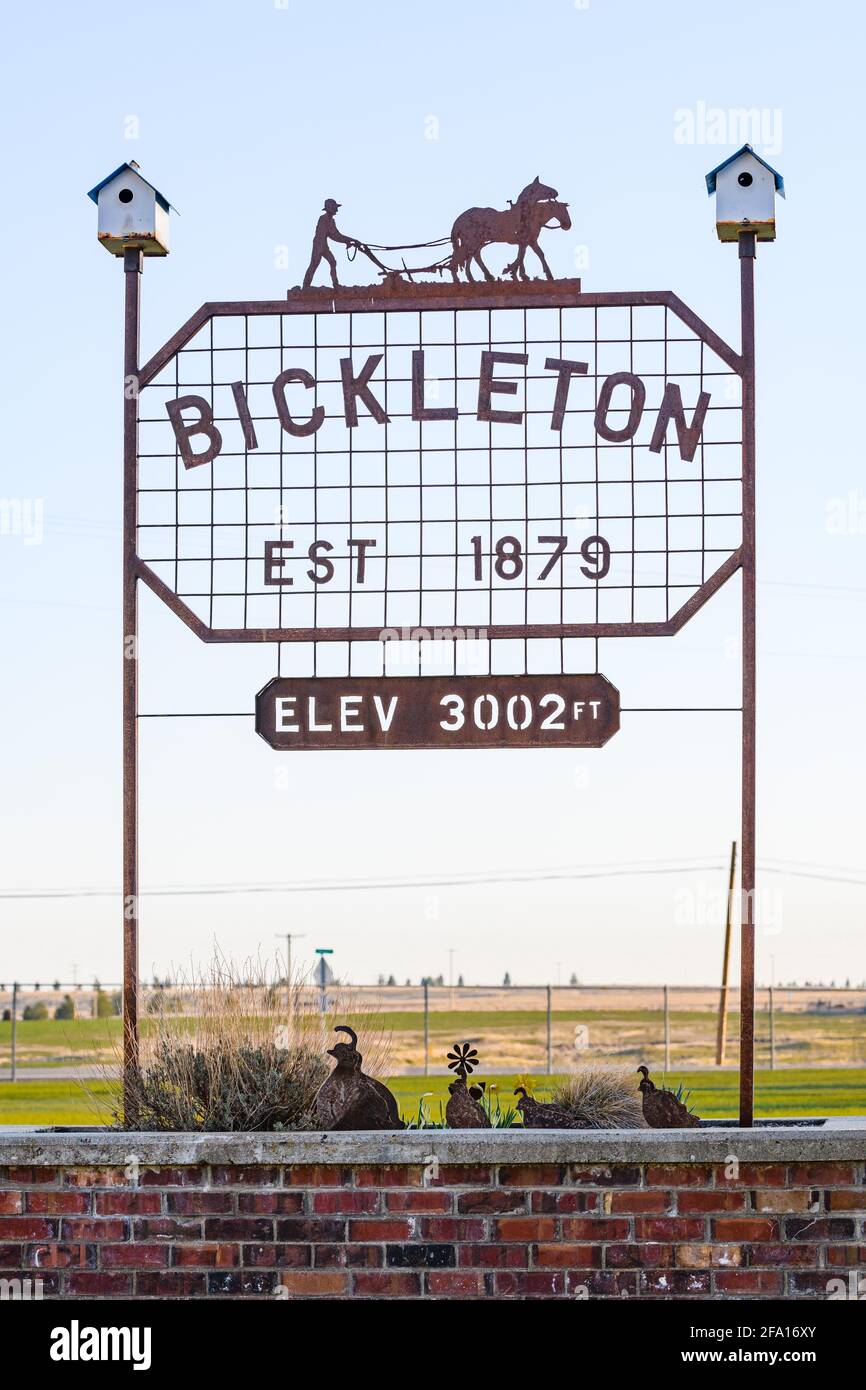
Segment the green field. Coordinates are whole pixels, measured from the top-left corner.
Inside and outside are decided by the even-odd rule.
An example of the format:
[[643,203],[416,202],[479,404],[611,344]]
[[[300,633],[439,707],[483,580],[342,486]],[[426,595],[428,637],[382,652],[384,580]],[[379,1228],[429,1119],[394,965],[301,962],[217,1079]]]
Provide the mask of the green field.
[[[756,1078],[756,1114],[762,1117],[808,1115],[866,1114],[866,1069],[822,1069],[759,1071]],[[42,1080],[0,1084],[0,1124],[52,1124],[81,1125],[105,1123],[108,1118],[107,1101],[111,1087],[101,1079],[86,1082]],[[736,1071],[699,1071],[670,1074],[668,1084],[683,1083],[691,1092],[691,1106],[705,1118],[735,1117],[737,1112],[738,1082]],[[447,1097],[448,1076],[393,1077],[389,1083],[398,1098],[404,1119],[416,1119],[421,1096],[429,1093],[428,1112],[435,1121]],[[498,1086],[503,1110],[513,1104],[514,1075],[488,1077],[488,1084]],[[539,1076],[532,1079],[538,1096],[542,1099],[551,1079]]]

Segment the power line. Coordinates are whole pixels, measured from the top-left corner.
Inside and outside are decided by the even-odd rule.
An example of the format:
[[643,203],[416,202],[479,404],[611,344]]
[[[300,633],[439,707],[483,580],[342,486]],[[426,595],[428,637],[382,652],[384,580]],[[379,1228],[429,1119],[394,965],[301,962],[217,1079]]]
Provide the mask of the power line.
[[[535,870],[495,870],[435,875],[403,876],[328,880],[316,879],[279,883],[264,883],[161,886],[143,890],[142,896],[152,897],[191,896],[233,896],[251,894],[331,893],[442,887],[467,887],[514,883],[567,881],[706,872],[724,867],[721,856],[710,859],[668,862],[646,861],[617,865],[553,867]],[[762,872],[866,887],[866,878],[861,870],[781,861],[766,861],[758,865]],[[42,890],[0,890],[0,901],[102,898],[117,897],[119,888],[83,887]]]

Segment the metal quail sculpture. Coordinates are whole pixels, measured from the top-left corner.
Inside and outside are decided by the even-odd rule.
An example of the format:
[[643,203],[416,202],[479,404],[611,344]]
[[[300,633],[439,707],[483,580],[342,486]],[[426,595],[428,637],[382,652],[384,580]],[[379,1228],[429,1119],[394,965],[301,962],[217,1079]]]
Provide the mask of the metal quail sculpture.
[[644,1118],[650,1127],[662,1129],[673,1128],[691,1128],[700,1126],[700,1118],[691,1112],[678,1096],[668,1089],[658,1089],[650,1079],[648,1069],[644,1064],[637,1069],[642,1076],[639,1088],[642,1094],[642,1106]]
[[491,1122],[481,1103],[484,1090],[484,1082],[467,1086],[467,1079],[478,1064],[478,1052],[467,1043],[455,1043],[453,1051],[448,1053],[449,1068],[456,1073],[456,1078],[449,1086],[449,1097],[445,1113],[447,1127],[455,1129],[491,1128]]
[[514,1094],[518,1096],[517,1109],[521,1115],[524,1127],[529,1128],[553,1128],[560,1129],[587,1128],[588,1126],[576,1121],[575,1116],[567,1107],[551,1102],[537,1102],[522,1085],[515,1088]]
[[334,1032],[347,1034],[351,1042],[337,1042],[327,1053],[336,1060],[336,1066],[320,1087],[315,1097],[313,1113],[317,1126],[324,1130],[392,1130],[406,1128],[400,1117],[396,1099],[385,1085],[361,1071],[362,1056],[357,1047],[357,1034],[349,1026],[336,1026]]

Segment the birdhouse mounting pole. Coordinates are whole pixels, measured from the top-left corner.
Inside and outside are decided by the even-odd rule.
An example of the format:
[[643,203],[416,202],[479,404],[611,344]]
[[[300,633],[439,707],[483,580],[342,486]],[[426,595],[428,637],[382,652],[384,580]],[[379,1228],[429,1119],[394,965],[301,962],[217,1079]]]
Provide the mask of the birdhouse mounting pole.
[[755,512],[755,363],[754,272],[756,241],[755,232],[742,232],[739,237],[743,374],[742,430],[743,518],[742,607],[743,646],[742,657],[741,902],[740,1075],[740,1127],[752,1127],[754,1114],[755,926],[754,906],[755,886],[756,724],[756,543]]
[[140,248],[125,248],[123,257],[125,286],[123,416],[123,842],[123,1018],[124,1109],[127,1121],[130,1117],[131,1081],[139,1059],[138,991],[139,973],[138,752],[137,722],[138,712],[138,625],[136,557],[138,444],[138,381],[140,338],[140,291],[143,253]]

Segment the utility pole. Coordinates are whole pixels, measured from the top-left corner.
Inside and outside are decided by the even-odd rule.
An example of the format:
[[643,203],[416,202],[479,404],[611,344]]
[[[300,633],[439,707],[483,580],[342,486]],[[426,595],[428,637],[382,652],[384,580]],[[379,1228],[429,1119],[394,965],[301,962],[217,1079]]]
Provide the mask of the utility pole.
[[716,1066],[724,1065],[727,1036],[727,1020],[729,983],[729,969],[737,850],[737,841],[732,841],[731,848],[726,914],[722,977],[719,1004],[719,1012],[717,1033]]
[[275,934],[278,939],[286,939],[286,969],[287,991],[287,1011],[290,1016],[292,1012],[292,941],[303,937],[307,933],[289,932]]

